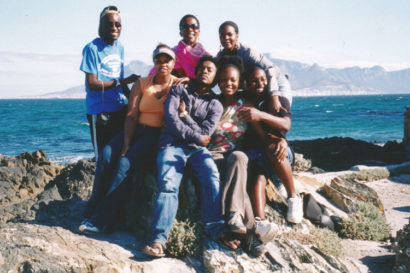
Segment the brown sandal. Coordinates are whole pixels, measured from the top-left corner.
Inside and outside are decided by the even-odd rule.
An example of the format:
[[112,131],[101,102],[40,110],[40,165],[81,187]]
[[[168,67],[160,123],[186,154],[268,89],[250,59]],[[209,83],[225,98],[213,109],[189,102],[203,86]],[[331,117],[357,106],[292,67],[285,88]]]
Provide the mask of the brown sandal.
[[230,250],[235,250],[239,249],[241,242],[237,239],[235,239],[233,235],[229,232],[228,233],[224,233],[219,236],[216,240],[217,243],[219,243],[226,248]]
[[150,245],[146,245],[143,249],[142,252],[152,257],[159,258],[164,257],[165,255],[165,247],[159,242],[154,242]]

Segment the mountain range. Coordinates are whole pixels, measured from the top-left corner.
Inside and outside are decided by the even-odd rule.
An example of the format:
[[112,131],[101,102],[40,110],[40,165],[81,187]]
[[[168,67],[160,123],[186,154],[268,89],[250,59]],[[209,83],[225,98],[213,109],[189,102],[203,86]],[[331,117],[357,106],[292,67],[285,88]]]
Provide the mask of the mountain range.
[[[266,54],[267,58],[280,67],[283,72],[288,75],[291,83],[294,96],[345,95],[387,94],[392,93],[410,93],[410,68],[394,71],[386,71],[382,66],[375,66],[367,68],[353,67],[343,68],[339,69],[335,68],[326,68],[316,64],[311,65],[298,62],[272,58],[270,54]],[[62,91],[36,96],[36,98],[85,98],[84,86],[81,85]],[[143,76],[147,75],[152,66],[137,60],[129,63],[125,68],[125,76],[133,73]]]

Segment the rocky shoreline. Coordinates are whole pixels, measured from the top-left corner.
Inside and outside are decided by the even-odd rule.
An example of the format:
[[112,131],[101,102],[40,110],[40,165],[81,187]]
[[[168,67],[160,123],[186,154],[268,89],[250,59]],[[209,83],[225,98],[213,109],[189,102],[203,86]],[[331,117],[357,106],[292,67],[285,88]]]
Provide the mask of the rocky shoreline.
[[[395,272],[405,272],[410,269],[408,253],[405,249],[409,247],[409,229],[408,220],[410,204],[406,197],[410,192],[410,154],[402,144],[390,142],[382,147],[365,142],[346,138],[331,138],[308,141],[295,141],[291,143],[298,157],[294,175],[299,192],[312,194],[330,213],[343,219],[348,219],[357,213],[354,204],[359,199],[372,203],[384,214],[393,229],[391,238],[382,243],[368,241],[374,247],[390,248],[392,244],[396,254],[389,252],[387,260],[381,265],[377,263],[378,255],[373,259],[359,259],[360,255],[334,254],[326,251],[316,242],[324,238],[322,231],[305,218],[299,225],[288,225],[283,217],[287,207],[286,201],[281,198],[272,184],[268,189],[269,205],[267,209],[269,220],[280,225],[280,235],[268,244],[269,252],[260,258],[251,257],[242,251],[233,252],[205,239],[200,240],[201,247],[199,255],[176,258],[169,257],[157,260],[151,260],[139,251],[150,231],[153,200],[156,189],[156,182],[151,169],[135,176],[131,200],[127,206],[123,223],[113,228],[116,232],[92,237],[87,237],[78,233],[77,229],[85,203],[91,193],[95,164],[91,161],[82,161],[66,166],[61,166],[47,160],[44,152],[25,153],[15,157],[3,158],[0,154],[0,272],[369,272],[386,272],[377,270],[392,269],[397,261]],[[188,181],[182,186],[179,219],[195,216],[198,203],[194,186]],[[406,203],[398,204],[378,194],[385,192],[390,189],[389,195],[403,198]],[[343,239],[340,246],[357,248],[363,241]],[[396,183],[398,187],[385,187],[389,183]],[[181,237],[177,236],[171,240],[180,241]],[[371,168],[357,165],[380,166]],[[402,213],[391,218],[392,213]],[[182,228],[181,233],[187,232]]]

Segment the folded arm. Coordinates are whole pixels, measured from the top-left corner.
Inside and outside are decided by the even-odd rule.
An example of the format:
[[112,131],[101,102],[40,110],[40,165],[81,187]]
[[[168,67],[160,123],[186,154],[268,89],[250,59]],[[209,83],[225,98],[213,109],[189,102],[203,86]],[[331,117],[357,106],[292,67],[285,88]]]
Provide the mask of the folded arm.
[[197,128],[192,128],[181,120],[178,109],[180,104],[182,92],[181,86],[176,87],[172,87],[169,93],[167,98],[164,103],[164,117],[167,129],[171,132],[171,134],[187,142],[191,142],[192,141],[200,145],[201,139],[201,131]]

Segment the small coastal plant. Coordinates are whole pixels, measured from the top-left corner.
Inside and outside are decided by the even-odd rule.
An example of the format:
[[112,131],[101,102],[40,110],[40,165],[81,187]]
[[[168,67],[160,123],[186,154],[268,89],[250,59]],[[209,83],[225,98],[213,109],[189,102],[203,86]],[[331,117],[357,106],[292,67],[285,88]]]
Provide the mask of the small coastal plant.
[[340,257],[343,253],[343,246],[340,239],[336,233],[326,228],[322,228],[314,227],[307,233],[303,233],[294,231],[284,234],[288,238],[296,240],[302,244],[307,245],[313,245],[322,252],[327,255],[336,257]]
[[185,219],[187,220],[180,221],[176,220],[170,232],[168,240],[166,244],[166,251],[168,255],[175,257],[180,258],[184,257],[188,255],[199,257],[201,255],[202,245],[202,240],[204,232],[202,225],[198,222],[191,219]]
[[371,203],[367,202],[358,201],[357,205],[358,207],[358,213],[352,214],[349,218],[342,221],[341,223],[342,227],[340,233],[342,237],[353,239],[368,240],[381,241],[385,240],[390,237],[390,232],[391,228],[387,223],[385,217],[381,213],[378,208]]
[[375,168],[377,169],[364,170],[360,170],[362,171],[355,172],[341,176],[341,178],[345,180],[356,181],[362,181],[369,182],[378,180],[386,178],[388,178],[390,175],[389,171],[385,168]]

